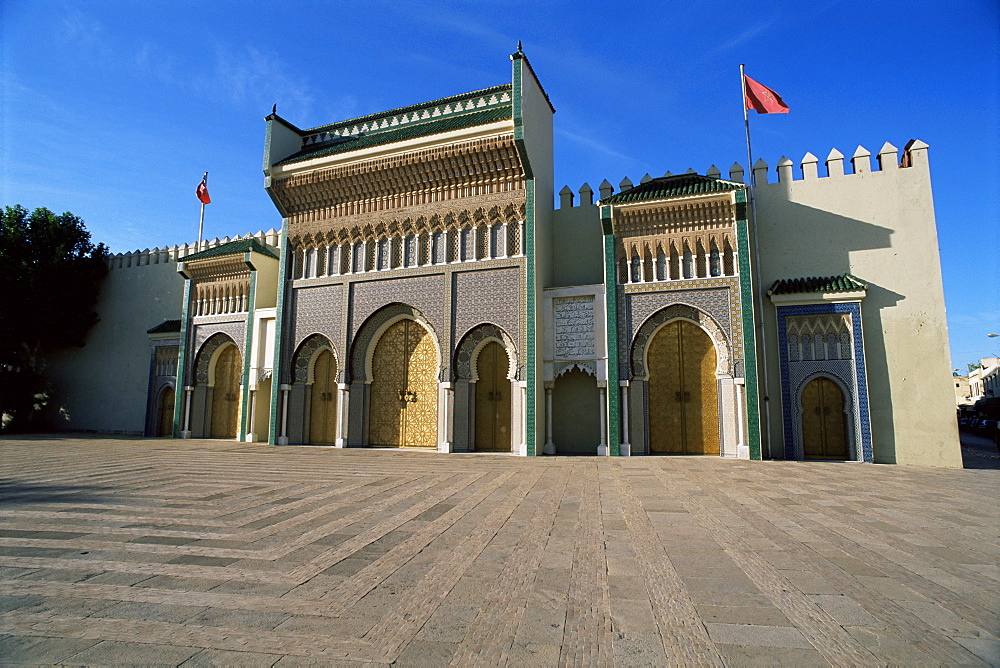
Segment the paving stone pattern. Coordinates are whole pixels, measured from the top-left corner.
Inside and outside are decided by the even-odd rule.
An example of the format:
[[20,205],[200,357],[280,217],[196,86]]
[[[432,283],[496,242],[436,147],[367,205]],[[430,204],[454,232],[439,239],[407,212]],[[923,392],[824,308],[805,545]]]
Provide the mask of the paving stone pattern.
[[7,664],[306,665],[518,665],[523,666],[1000,664],[1000,514],[996,511],[1000,472],[839,463],[752,462],[714,458],[544,458],[310,447],[274,447],[218,441],[57,436],[0,439],[0,662]]

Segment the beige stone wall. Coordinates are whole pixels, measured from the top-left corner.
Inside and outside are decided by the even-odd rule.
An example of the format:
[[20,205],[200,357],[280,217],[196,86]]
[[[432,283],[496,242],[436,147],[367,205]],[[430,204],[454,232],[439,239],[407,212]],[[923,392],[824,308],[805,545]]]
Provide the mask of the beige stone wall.
[[[761,284],[764,291],[780,278],[853,274],[869,284],[862,311],[875,462],[961,467],[962,463],[955,419],[945,309],[926,147],[912,150],[913,167],[898,168],[895,149],[887,145],[879,157],[886,169],[872,172],[866,150],[855,153],[853,174],[844,175],[838,153],[829,161],[832,176],[818,177],[814,159],[807,155],[804,179],[793,180],[790,160],[778,164],[779,182],[766,185],[764,171],[758,169],[756,190]],[[781,451],[781,400],[774,307],[766,302],[764,308],[769,386],[771,450],[777,457]]]
[[[101,320],[89,331],[84,347],[65,350],[48,359],[47,374],[53,383],[57,399],[68,415],[68,421],[63,424],[64,429],[137,434],[144,432],[150,370],[151,348],[147,330],[167,320],[180,319],[183,293],[183,279],[177,274],[175,261],[164,253],[162,262],[124,266],[113,265],[102,287],[96,309]],[[148,261],[153,254],[135,255],[136,260]]]

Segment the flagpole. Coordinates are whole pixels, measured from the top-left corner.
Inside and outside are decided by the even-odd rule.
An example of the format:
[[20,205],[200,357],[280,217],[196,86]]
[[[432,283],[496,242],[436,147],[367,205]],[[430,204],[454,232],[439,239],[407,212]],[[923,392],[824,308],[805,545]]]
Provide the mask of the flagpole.
[[[205,208],[205,204],[202,200],[201,204],[200,213],[199,230],[197,244],[197,249],[199,253],[202,249],[203,228]],[[207,189],[207,182],[208,172],[206,171],[203,176],[203,182]]]
[[758,287],[756,295],[758,318],[755,318],[755,335],[759,338],[760,344],[759,348],[761,361],[758,383],[762,383],[764,411],[764,428],[760,430],[766,446],[767,457],[771,458],[770,419],[769,402],[767,356],[763,322],[764,318],[763,292],[760,282],[760,255],[757,234],[757,224],[756,203],[754,190],[755,182],[755,177],[752,159],[749,119],[747,105],[745,66],[741,64],[740,69],[743,109],[747,148],[749,179],[747,179],[751,209],[752,227],[752,237],[754,249],[754,259],[753,276]]

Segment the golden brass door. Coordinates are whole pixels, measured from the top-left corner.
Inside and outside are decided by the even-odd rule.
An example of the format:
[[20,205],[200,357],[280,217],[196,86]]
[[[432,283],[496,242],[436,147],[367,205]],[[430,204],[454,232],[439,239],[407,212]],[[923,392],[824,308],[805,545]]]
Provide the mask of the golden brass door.
[[476,451],[500,451],[509,452],[511,448],[510,428],[511,420],[511,383],[507,377],[509,359],[502,345],[492,340],[482,348],[477,358],[477,371],[478,379],[475,385],[475,437],[474,446]]
[[169,437],[173,435],[174,408],[175,396],[174,388],[168,386],[160,393],[158,411],[159,419],[158,424],[157,435]]
[[217,359],[215,369],[215,382],[213,395],[210,438],[236,439],[239,407],[241,368],[241,361],[239,351],[235,345],[226,345]]
[[648,410],[650,452],[656,454],[689,454],[720,455],[717,383],[715,373],[717,360],[714,346],[710,338],[697,325],[681,320],[667,324],[655,335],[647,350],[647,362],[649,371]]
[[376,345],[372,363],[372,381],[370,391],[369,422],[369,443],[374,446],[391,447],[436,447],[437,437],[438,356],[430,333],[415,321],[404,319],[393,324],[384,332]]
[[336,360],[330,350],[325,350],[320,353],[315,362],[313,375],[314,379],[311,390],[310,411],[309,442],[313,444],[334,444],[336,437],[337,407],[337,387],[336,383],[337,371]]
[[819,377],[808,383],[802,393],[802,430],[804,457],[810,459],[848,459],[848,452],[846,416],[844,409],[844,396],[839,386],[829,378]]

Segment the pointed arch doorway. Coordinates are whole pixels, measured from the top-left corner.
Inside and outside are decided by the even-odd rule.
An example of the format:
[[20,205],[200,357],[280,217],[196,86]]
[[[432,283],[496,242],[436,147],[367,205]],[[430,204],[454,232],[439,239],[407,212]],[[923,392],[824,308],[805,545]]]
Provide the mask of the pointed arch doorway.
[[848,438],[844,394],[840,387],[831,379],[821,376],[812,380],[804,387],[801,395],[803,452],[805,459],[826,459],[841,460],[848,459]]
[[214,370],[214,389],[212,399],[212,408],[210,438],[235,439],[237,435],[242,364],[239,350],[233,343],[223,346],[216,359]]
[[395,322],[386,329],[377,342],[372,359],[369,416],[369,444],[376,447],[406,447],[435,448],[437,444],[438,353],[430,332],[414,320],[405,318]]
[[311,391],[309,429],[309,443],[321,445],[333,445],[336,439],[337,405],[337,362],[331,350],[325,348],[316,358],[313,369],[313,381]]
[[711,338],[694,323],[681,319],[667,323],[654,336],[647,349],[647,367],[649,371],[648,409],[650,454],[674,455],[720,455],[718,393],[716,374],[717,356]]
[[503,346],[498,341],[490,341],[479,352],[476,363],[478,379],[475,384],[475,434],[474,447],[475,451],[498,452],[511,452],[511,384],[508,378],[509,358]]

